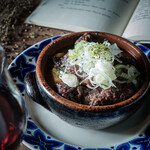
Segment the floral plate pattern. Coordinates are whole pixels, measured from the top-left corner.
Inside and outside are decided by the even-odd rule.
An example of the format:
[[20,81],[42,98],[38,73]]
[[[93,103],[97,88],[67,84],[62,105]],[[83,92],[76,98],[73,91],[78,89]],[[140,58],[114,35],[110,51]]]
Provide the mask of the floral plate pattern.
[[[130,150],[128,149],[135,150],[150,150],[150,126],[147,127],[145,131],[134,137],[135,138],[125,143],[121,143],[118,145],[114,145],[103,148],[104,147],[94,148],[88,148],[77,146],[70,145],[56,139],[50,135],[49,135],[40,129],[34,122],[27,112],[27,126],[26,130],[24,134],[23,143],[27,146],[32,149],[39,150]],[[24,90],[25,92],[24,82],[24,78],[26,74],[30,72],[35,70],[36,64],[37,59],[40,53],[45,46],[57,38],[62,37],[60,36],[57,36],[50,38],[40,42],[32,46],[23,52],[10,64],[9,69],[10,73],[11,73],[14,80],[22,94],[23,99],[25,95]],[[140,44],[134,42],[134,44],[138,46],[146,55],[150,60],[150,49]]]

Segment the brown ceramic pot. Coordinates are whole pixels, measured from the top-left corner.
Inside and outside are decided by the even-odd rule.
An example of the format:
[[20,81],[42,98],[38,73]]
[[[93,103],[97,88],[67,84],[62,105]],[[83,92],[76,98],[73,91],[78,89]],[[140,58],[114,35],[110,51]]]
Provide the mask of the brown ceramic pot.
[[[141,87],[138,92],[128,99],[124,101],[115,104],[102,106],[92,106],[80,104],[73,102],[62,97],[52,89],[51,85],[49,84],[51,79],[47,76],[49,73],[48,62],[51,56],[63,49],[73,46],[76,40],[86,32],[81,32],[79,33],[74,33],[63,36],[55,40],[49,44],[43,49],[38,58],[36,68],[36,72],[28,74],[25,79],[25,86],[28,94],[28,96],[32,97],[35,101],[42,105],[61,118],[67,122],[73,125],[85,128],[102,129],[111,126],[120,122],[124,120],[130,116],[140,108],[141,104],[144,102],[146,93],[149,87],[150,81],[150,65],[148,60],[144,53],[136,46],[131,42],[119,36],[107,33],[99,32],[88,32],[93,36],[95,40],[100,42],[104,40],[104,39],[110,41],[111,43],[115,43],[123,50],[128,52],[135,58],[142,69],[144,76],[143,83]],[[29,91],[29,87],[31,88]]]

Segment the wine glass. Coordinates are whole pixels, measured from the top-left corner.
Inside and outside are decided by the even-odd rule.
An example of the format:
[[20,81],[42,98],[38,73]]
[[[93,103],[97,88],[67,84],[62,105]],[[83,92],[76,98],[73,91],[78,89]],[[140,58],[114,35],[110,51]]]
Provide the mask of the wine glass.
[[9,149],[11,149],[12,150],[17,148],[21,142],[22,137],[25,127],[26,123],[25,108],[23,100],[21,96],[21,94],[17,88],[17,87],[13,81],[11,76],[7,68],[7,64],[6,55],[4,50],[0,45],[0,150]]

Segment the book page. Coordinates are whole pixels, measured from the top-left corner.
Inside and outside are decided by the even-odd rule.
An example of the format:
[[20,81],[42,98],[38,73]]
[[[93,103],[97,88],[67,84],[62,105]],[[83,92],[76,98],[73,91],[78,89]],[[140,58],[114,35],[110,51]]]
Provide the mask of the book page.
[[138,2],[138,0],[85,0],[43,0],[42,2],[36,10],[27,18],[26,23],[29,23],[43,26],[61,29],[67,30],[75,32],[84,31],[100,31],[112,33],[116,34],[121,35],[125,28]]
[[130,39],[138,41],[145,40],[149,40],[150,42],[150,0],[141,0],[139,3],[139,4],[128,25],[125,31],[124,32],[123,36]]

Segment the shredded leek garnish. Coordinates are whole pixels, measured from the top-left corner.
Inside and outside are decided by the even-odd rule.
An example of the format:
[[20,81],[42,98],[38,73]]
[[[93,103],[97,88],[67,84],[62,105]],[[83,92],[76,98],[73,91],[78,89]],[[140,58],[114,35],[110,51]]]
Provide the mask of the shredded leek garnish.
[[[118,47],[116,44],[110,44],[107,40],[102,43],[94,42],[80,41],[75,45],[73,49],[69,49],[68,52],[68,56],[66,68],[62,71],[60,72],[60,76],[61,80],[69,86],[71,87],[75,87],[79,85],[80,84],[82,84],[85,79],[90,81],[90,85],[87,85],[88,88],[94,89],[98,87],[105,89],[112,87],[110,86],[115,87],[115,85],[112,81],[117,81],[121,83],[128,83],[134,81],[139,74],[138,70],[133,66],[125,65],[122,64],[114,66],[114,61],[117,55],[122,52]],[[68,64],[71,65],[78,65],[78,70],[75,66],[74,69],[76,76],[73,74],[67,73],[68,68]],[[79,82],[77,78],[77,77],[83,78],[84,79]],[[123,68],[127,70],[127,72],[126,73],[122,72]],[[120,77],[124,79],[120,81],[116,78]]]
[[78,81],[77,77],[73,74],[69,74],[65,73],[61,76],[61,80],[70,87],[76,87],[78,85]]
[[[138,83],[137,82],[136,78],[140,75],[140,72],[135,68],[136,67],[132,65],[130,66],[129,64],[125,65],[121,64],[119,64],[115,66],[116,72],[117,77],[121,77],[122,79],[123,80],[118,80],[118,79],[115,81],[122,83],[131,83],[132,82],[134,84]],[[122,69],[126,70],[126,73],[122,71]]]

